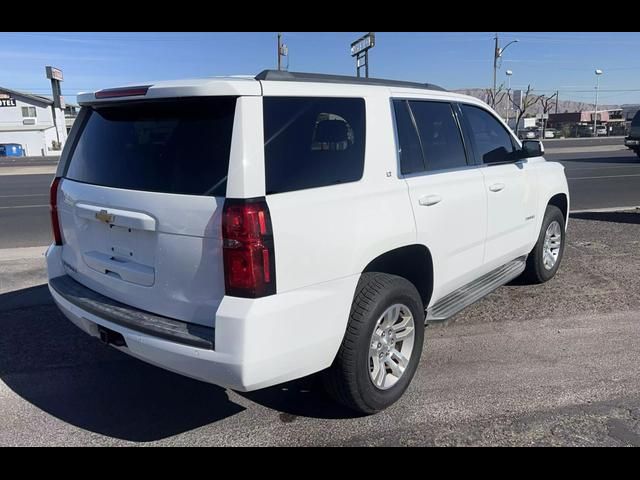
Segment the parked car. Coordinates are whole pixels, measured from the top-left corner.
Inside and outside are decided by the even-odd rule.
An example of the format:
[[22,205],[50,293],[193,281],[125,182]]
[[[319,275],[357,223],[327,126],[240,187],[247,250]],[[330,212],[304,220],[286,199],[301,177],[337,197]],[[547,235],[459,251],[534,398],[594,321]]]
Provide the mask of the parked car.
[[559,134],[557,130],[549,128],[546,128],[544,132],[544,137],[545,139],[549,139],[556,138]]
[[607,136],[607,127],[605,126],[597,126],[596,128],[596,132],[597,136]]
[[536,284],[553,278],[562,260],[570,199],[563,165],[545,161],[540,141],[518,141],[497,114],[482,101],[426,84],[266,70],[254,78],[226,78],[165,82],[79,94],[81,110],[68,139],[51,190],[51,217],[55,240],[46,253],[49,289],[60,310],[78,327],[123,352],[173,372],[240,391],[255,390],[319,372],[329,393],[338,401],[359,412],[374,413],[391,405],[404,393],[419,364],[427,322],[441,322],[519,275]]
[[633,151],[640,157],[640,110],[635,115],[631,123],[629,134],[625,139],[625,146],[626,146]]
[[15,143],[6,143],[4,144],[0,144],[0,157],[19,157],[26,156],[22,145]]
[[593,135],[593,126],[579,125],[576,128],[576,136],[584,138],[585,137],[592,137]]
[[536,126],[536,128],[530,128],[524,129],[519,131],[518,137],[522,140],[527,139],[535,139],[539,137],[540,133],[539,134],[539,130]]

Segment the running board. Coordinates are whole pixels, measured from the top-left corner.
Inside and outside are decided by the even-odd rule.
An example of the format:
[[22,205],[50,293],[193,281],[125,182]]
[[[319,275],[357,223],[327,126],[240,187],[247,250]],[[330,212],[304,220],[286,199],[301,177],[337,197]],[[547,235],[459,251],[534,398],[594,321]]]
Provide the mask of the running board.
[[438,300],[434,305],[427,309],[427,313],[425,322],[444,321],[451,317],[460,311],[484,297],[499,287],[507,283],[517,277],[524,271],[526,264],[526,256],[522,256],[492,271]]

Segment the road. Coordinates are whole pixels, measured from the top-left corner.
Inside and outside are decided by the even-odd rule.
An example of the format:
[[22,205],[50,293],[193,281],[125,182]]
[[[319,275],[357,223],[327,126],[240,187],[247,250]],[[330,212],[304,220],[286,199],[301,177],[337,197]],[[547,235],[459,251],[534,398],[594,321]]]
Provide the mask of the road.
[[629,207],[640,206],[640,159],[632,152],[626,149],[617,151],[603,152],[560,153],[546,154],[547,160],[558,161],[564,165],[568,180],[571,199],[571,210],[580,210],[619,207]]
[[[557,140],[553,147],[547,146],[550,152],[545,156],[549,160],[559,161],[565,165],[570,189],[572,210],[640,206],[640,161],[635,154],[626,149],[601,152],[574,152],[576,142],[583,142],[597,139],[580,139],[576,140]],[[51,239],[48,208],[48,192],[52,174],[12,175],[3,175],[3,172],[16,171],[23,173],[30,171],[53,171],[53,167],[40,166],[36,167],[8,167],[0,165],[0,238],[0,248],[43,245],[48,244]],[[569,146],[563,143],[561,151],[555,145],[559,142],[570,142]],[[610,143],[615,139],[607,138]]]
[[314,377],[246,394],[242,394],[192,380],[155,368],[99,343],[68,322],[52,304],[46,288],[42,252],[24,259],[0,255],[0,298],[0,445],[46,446],[51,445],[191,445],[195,446],[250,445],[519,445],[640,446],[640,278],[637,274],[640,240],[640,213],[597,213],[575,215],[570,221],[564,261],[555,279],[541,286],[512,285],[503,287],[442,325],[428,327],[420,366],[408,391],[397,404],[375,416],[358,417],[328,401]]
[[27,175],[1,175],[3,167],[0,167],[0,249],[18,247],[25,247],[45,245],[51,242],[51,235],[49,209],[49,187],[53,174]]

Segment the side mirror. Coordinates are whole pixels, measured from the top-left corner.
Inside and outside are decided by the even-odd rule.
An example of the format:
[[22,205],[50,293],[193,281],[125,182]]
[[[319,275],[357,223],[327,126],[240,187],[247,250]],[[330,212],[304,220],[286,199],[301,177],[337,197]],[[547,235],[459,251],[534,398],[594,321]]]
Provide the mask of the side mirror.
[[525,158],[541,156],[544,154],[544,147],[541,141],[537,140],[524,140],[522,143],[522,150]]

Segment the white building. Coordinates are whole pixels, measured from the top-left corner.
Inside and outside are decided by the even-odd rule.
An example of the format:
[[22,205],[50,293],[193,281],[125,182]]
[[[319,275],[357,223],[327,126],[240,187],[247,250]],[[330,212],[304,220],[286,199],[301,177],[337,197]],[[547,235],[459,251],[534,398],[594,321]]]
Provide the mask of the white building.
[[12,143],[20,144],[28,156],[38,156],[59,155],[67,137],[64,110],[53,107],[53,100],[46,97],[16,91],[0,86],[0,144]]
[[64,109],[65,120],[66,124],[66,129],[68,135],[72,126],[80,111],[80,106],[76,104],[71,104],[67,103]]

